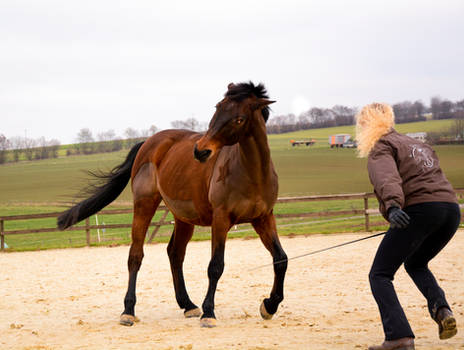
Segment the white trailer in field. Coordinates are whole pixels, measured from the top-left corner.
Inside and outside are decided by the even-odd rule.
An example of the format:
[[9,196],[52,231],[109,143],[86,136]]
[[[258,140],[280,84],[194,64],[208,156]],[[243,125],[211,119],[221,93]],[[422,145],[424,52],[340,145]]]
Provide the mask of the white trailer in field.
[[349,134],[337,134],[329,136],[329,137],[328,141],[331,148],[338,147],[343,147],[343,143],[344,145],[349,139],[350,141],[351,135]]

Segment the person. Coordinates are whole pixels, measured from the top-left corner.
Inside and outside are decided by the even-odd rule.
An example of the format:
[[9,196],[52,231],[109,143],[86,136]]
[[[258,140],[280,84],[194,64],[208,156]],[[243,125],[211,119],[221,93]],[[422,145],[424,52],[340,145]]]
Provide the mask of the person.
[[378,248],[369,275],[371,290],[379,309],[386,340],[380,345],[368,347],[372,350],[414,349],[414,334],[397,297],[392,281],[396,272],[403,263],[407,272],[426,299],[431,317],[438,325],[440,339],[449,339],[457,333],[456,321],[442,290],[427,264],[442,250],[454,235],[460,223],[460,210],[455,192],[440,167],[438,159],[431,146],[399,133],[394,128],[394,113],[389,105],[381,103],[373,103],[364,107],[356,116],[356,136],[359,156],[368,158],[368,174],[379,203],[379,210],[389,222],[390,226]]

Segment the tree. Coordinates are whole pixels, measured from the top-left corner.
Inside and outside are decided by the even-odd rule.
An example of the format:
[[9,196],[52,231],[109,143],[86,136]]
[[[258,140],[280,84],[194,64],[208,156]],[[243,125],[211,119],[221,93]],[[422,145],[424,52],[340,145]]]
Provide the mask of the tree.
[[100,141],[110,141],[115,139],[116,137],[115,131],[112,129],[111,129],[104,132],[98,134],[97,136],[97,140]]
[[130,127],[125,130],[124,134],[126,138],[126,142],[125,143],[127,148],[131,148],[133,146],[140,140],[141,137],[140,132]]
[[93,146],[94,145],[90,144],[94,142],[94,137],[93,139],[92,133],[88,128],[84,128],[79,131],[79,132],[77,136],[77,139],[80,144],[77,149],[78,153],[91,154],[93,151]]
[[454,122],[450,128],[450,132],[452,136],[455,140],[464,140],[464,115],[460,115],[455,117]]
[[98,134],[97,136],[98,144],[96,145],[97,151],[98,152],[111,152],[113,149],[113,140],[117,137],[113,129],[106,131]]
[[140,133],[136,130],[132,128],[128,127],[124,132],[124,136],[128,139],[135,139],[140,137]]
[[424,112],[425,114],[426,108],[426,107],[422,101],[418,100],[416,101],[415,101],[413,105],[418,119],[423,120],[425,120],[425,117],[423,117]]
[[6,162],[7,151],[9,147],[10,144],[8,139],[2,134],[0,134],[0,164],[2,164]]
[[82,128],[79,132],[77,136],[77,141],[80,143],[85,143],[94,142],[94,137],[93,139],[92,132],[87,128]]
[[464,99],[460,101],[457,101],[455,104],[455,111],[458,112],[464,112]]
[[352,125],[354,124],[354,120],[356,112],[356,109],[341,105],[335,105],[332,109],[332,111],[335,116],[335,123],[337,126]]
[[45,138],[44,137],[40,137],[42,138],[37,139],[36,143],[37,147],[35,147],[34,151],[34,159],[38,160],[39,159],[44,159],[48,158],[48,148],[47,150],[48,144]]
[[12,150],[13,154],[13,161],[18,162],[21,154],[24,143],[23,139],[20,137],[19,136],[11,138],[10,142],[10,146]]
[[25,156],[27,160],[33,160],[34,156],[34,148],[36,145],[36,141],[32,139],[24,138],[23,145]]
[[56,139],[53,139],[48,142],[49,146],[49,158],[58,158],[58,152],[60,144],[60,141]]
[[189,118],[185,120],[176,120],[172,122],[171,121],[171,126],[176,129],[185,129],[189,130],[196,131],[199,129],[199,122],[194,118]]
[[431,106],[430,106],[432,114],[433,119],[445,119],[452,118],[452,112],[454,107],[454,103],[448,100],[442,100],[440,97],[436,96],[431,98]]
[[151,125],[149,129],[145,130],[142,130],[141,134],[143,138],[144,137],[149,137],[155,134],[158,130],[158,129],[155,125]]
[[330,109],[315,107],[313,107],[307,112],[310,120],[311,120],[311,128],[315,128],[328,127],[335,126],[335,116],[334,112]]

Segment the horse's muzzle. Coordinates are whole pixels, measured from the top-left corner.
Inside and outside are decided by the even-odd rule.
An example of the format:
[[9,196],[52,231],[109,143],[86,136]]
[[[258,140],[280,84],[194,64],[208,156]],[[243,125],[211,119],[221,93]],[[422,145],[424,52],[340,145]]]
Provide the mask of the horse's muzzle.
[[203,163],[204,162],[207,160],[210,155],[211,155],[212,151],[208,149],[202,150],[198,150],[197,146],[195,143],[194,150],[194,158]]

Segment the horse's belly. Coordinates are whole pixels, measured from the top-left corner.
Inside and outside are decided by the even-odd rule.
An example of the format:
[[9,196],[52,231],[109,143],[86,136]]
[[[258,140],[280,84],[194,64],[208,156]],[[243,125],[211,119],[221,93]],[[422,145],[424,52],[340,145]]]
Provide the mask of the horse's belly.
[[173,213],[175,217],[192,220],[199,219],[199,215],[192,200],[186,200],[172,199],[166,196],[163,196],[163,200]]
[[239,205],[231,205],[234,214],[239,222],[249,222],[261,216],[268,214],[272,209],[266,202],[261,199],[256,199],[252,200],[248,199],[243,199]]
[[174,216],[176,218],[187,223],[196,225],[207,226],[211,225],[211,220],[212,214],[205,208],[198,208],[195,204],[193,200],[179,199],[174,199],[162,194],[163,200]]

